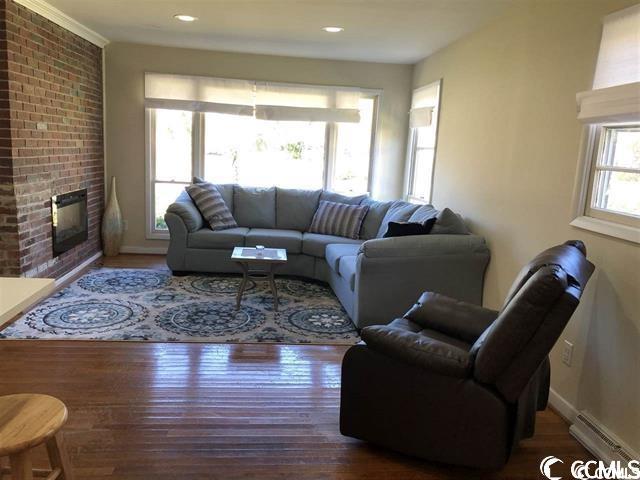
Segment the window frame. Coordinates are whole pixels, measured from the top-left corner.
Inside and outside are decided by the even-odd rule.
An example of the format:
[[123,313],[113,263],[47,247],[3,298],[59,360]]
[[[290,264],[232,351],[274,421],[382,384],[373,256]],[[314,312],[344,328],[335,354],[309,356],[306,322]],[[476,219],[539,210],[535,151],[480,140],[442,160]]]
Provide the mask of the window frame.
[[[152,240],[169,240],[169,231],[156,228],[155,219],[155,185],[159,183],[188,185],[188,182],[157,180],[155,173],[156,166],[155,159],[156,133],[155,108],[145,108],[145,238]],[[204,177],[205,143],[205,112],[192,112],[192,148],[191,177],[196,176]],[[368,169],[367,190],[371,191],[375,162],[378,152],[379,110],[382,99],[383,91],[379,89],[360,89],[363,98],[374,99],[371,138]],[[323,188],[329,190],[331,189],[336,156],[338,134],[335,122],[328,122],[326,126],[324,167],[323,172]]]
[[613,123],[591,124],[584,127],[580,151],[578,170],[579,174],[576,182],[574,198],[573,219],[569,225],[579,228],[640,244],[640,217],[630,214],[599,208],[592,206],[592,200],[599,160],[604,152],[604,132],[606,128],[626,127],[638,125],[638,122],[626,122],[624,123]]
[[438,99],[435,120],[435,139],[433,149],[433,157],[431,173],[431,177],[429,180],[429,198],[420,197],[413,195],[413,188],[416,171],[416,160],[418,149],[418,132],[419,128],[409,127],[409,136],[407,154],[407,169],[406,180],[405,197],[407,201],[414,203],[428,204],[432,202],[434,185],[437,154],[439,137],[440,116],[442,96],[443,81],[440,79],[418,88],[425,88],[437,83],[438,85]]

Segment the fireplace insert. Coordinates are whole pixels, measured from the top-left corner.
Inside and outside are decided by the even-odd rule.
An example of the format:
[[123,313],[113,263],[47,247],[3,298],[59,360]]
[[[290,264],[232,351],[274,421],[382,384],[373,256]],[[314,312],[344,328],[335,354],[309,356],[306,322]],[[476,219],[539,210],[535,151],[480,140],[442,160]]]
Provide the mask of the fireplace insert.
[[59,195],[56,195],[51,198],[52,220],[52,228],[53,254],[56,256],[87,240],[88,236],[87,195],[87,190],[84,189]]

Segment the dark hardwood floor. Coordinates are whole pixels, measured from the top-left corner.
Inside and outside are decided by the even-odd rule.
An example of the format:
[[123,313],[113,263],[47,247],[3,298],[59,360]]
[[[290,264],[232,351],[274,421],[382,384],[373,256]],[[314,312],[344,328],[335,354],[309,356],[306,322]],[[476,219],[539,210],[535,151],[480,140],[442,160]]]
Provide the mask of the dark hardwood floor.
[[[567,424],[551,409],[539,414],[536,437],[523,442],[514,453],[508,466],[500,472],[480,472],[432,464],[395,454],[340,435],[338,428],[341,359],[347,347],[327,346],[255,344],[167,344],[163,343],[0,340],[0,395],[22,392],[47,393],[58,397],[68,405],[70,414],[64,435],[76,480],[120,479],[128,480],[293,478],[302,479],[540,479],[539,460],[553,454],[565,461],[554,473],[570,478],[568,467],[573,460],[589,458],[588,453],[569,435]],[[121,258],[104,260],[105,265],[162,268],[159,258]],[[46,462],[44,452],[40,452],[35,464]]]

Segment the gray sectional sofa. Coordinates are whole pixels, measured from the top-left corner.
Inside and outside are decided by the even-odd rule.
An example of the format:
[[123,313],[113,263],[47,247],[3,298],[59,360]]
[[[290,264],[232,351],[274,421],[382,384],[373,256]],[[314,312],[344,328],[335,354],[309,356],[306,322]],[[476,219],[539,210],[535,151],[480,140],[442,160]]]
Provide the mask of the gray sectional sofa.
[[[357,328],[379,324],[385,324],[403,314],[425,290],[432,291],[472,303],[481,304],[484,274],[491,256],[483,238],[466,232],[451,235],[452,227],[439,217],[430,235],[382,238],[388,221],[408,221],[412,216],[425,218],[439,214],[433,207],[416,205],[401,201],[377,203],[366,196],[348,197],[324,190],[311,191],[276,188],[252,188],[235,185],[216,185],[239,226],[228,230],[211,231],[187,193],[183,192],[167,210],[165,217],[170,233],[170,243],[167,258],[168,267],[176,274],[188,272],[240,272],[239,267],[229,258],[233,247],[262,245],[287,249],[288,263],[279,268],[278,273],[305,277],[329,283]],[[354,204],[366,204],[370,207],[361,229],[361,239],[352,239],[307,232],[320,200]]]

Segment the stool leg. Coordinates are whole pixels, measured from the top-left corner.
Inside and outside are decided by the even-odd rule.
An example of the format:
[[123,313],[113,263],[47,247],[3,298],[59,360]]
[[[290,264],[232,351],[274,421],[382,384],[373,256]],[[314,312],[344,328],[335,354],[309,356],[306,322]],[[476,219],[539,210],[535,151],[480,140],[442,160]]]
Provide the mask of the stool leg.
[[10,456],[10,461],[12,477],[13,480],[33,480],[32,464],[30,454],[28,450],[21,452],[17,453]]
[[56,435],[49,439],[46,443],[47,450],[52,469],[60,468],[61,473],[57,480],[72,480],[72,476],[62,437],[61,433],[57,433]]

